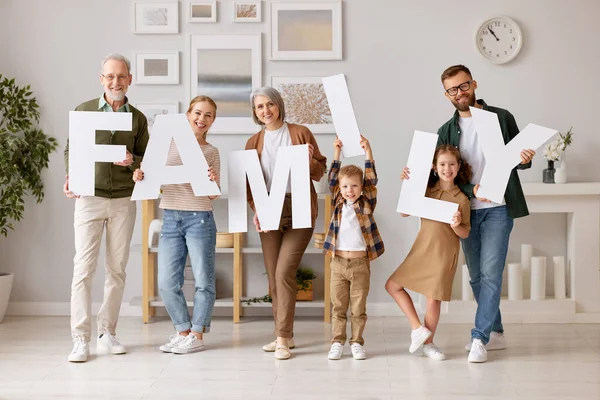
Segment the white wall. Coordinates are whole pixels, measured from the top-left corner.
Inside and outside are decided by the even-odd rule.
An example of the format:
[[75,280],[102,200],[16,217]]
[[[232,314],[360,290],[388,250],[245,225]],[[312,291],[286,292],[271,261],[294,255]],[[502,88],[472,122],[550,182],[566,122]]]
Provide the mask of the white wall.
[[[183,110],[189,98],[189,58],[187,42],[189,33],[263,33],[263,84],[269,84],[271,76],[321,76],[345,72],[361,130],[372,142],[380,180],[380,195],[376,217],[388,251],[373,264],[371,302],[390,302],[382,285],[410,249],[417,227],[416,218],[402,219],[395,211],[400,184],[399,173],[407,157],[413,130],[434,131],[452,115],[453,108],[444,97],[439,77],[445,67],[461,62],[470,67],[480,86],[476,94],[490,104],[510,109],[521,128],[531,122],[566,131],[572,124],[577,135],[570,151],[569,178],[573,181],[599,181],[594,160],[600,141],[591,109],[600,90],[599,24],[600,4],[597,0],[507,0],[496,3],[467,0],[460,3],[441,1],[420,2],[391,0],[344,1],[344,60],[319,62],[269,61],[269,1],[263,1],[263,22],[259,24],[235,24],[231,22],[231,1],[220,0],[218,24],[187,24],[187,1],[180,2],[180,35],[133,35],[131,1],[113,0],[93,2],[70,0],[5,0],[0,3],[1,50],[0,71],[15,77],[21,85],[31,84],[42,110],[41,127],[64,146],[68,133],[68,111],[80,103],[103,93],[98,78],[100,61],[107,53],[120,52],[131,57],[134,51],[163,50],[181,52],[181,85],[168,86],[132,86],[128,95],[132,102],[179,101]],[[15,272],[15,284],[11,299],[15,302],[69,302],[73,252],[73,202],[63,196],[64,169],[61,150],[52,155],[50,167],[45,173],[46,199],[39,206],[28,200],[25,217],[8,239],[0,238],[0,269]],[[513,62],[503,66],[492,65],[476,53],[472,36],[481,21],[498,14],[510,16],[520,23],[524,37],[523,50]],[[517,221],[508,260],[518,258],[519,243],[531,242],[540,254],[565,254],[565,216],[537,216]],[[261,295],[267,291],[260,256],[248,256],[246,294]],[[141,258],[138,253],[131,253],[125,301],[140,294]],[[227,152],[243,148],[247,135],[211,136],[209,140],[220,149],[225,165]],[[539,154],[532,169],[521,173],[522,181],[540,181],[545,162]],[[218,274],[227,279],[231,269],[231,256],[219,255]],[[331,157],[332,136],[320,135],[318,141],[325,154]],[[99,302],[102,294],[102,274],[97,274],[93,298]],[[320,269],[322,260],[319,256],[306,256],[305,261]],[[139,224],[132,242],[141,243]],[[226,229],[225,219],[220,218],[220,229]],[[533,234],[533,227],[543,227],[539,234]],[[221,205],[217,215],[225,216]]]

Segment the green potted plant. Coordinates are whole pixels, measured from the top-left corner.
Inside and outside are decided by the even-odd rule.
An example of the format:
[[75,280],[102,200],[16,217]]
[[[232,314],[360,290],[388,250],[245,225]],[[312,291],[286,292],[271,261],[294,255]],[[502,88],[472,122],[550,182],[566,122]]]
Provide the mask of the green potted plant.
[[[0,73],[0,234],[7,236],[9,230],[14,230],[14,224],[22,219],[24,210],[24,197],[28,194],[32,194],[40,204],[44,197],[44,188],[41,173],[48,166],[50,153],[56,149],[57,145],[56,139],[45,134],[37,126],[40,117],[39,106],[29,86],[21,87],[15,84],[15,80],[6,78]],[[2,322],[9,300],[13,277],[10,273],[2,272],[0,267],[0,322]]]
[[313,289],[312,285],[313,281],[316,277],[314,274],[312,269],[307,267],[298,267],[296,275],[297,289],[296,300],[301,301],[313,301]]

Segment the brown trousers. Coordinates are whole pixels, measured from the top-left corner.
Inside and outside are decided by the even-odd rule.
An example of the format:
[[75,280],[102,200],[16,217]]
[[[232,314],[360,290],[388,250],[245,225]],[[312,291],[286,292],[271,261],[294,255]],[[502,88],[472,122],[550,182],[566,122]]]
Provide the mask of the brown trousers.
[[331,290],[332,314],[332,342],[339,342],[344,345],[346,338],[346,327],[348,306],[350,306],[351,314],[351,327],[352,335],[349,342],[354,343],[364,344],[364,340],[362,335],[367,321],[366,306],[370,285],[370,264],[367,257],[348,259],[338,256],[334,256],[330,265],[331,269],[331,282],[330,286]]
[[282,212],[279,230],[260,233],[265,267],[267,274],[272,300],[272,306],[275,325],[275,336],[285,338],[292,338],[296,299],[297,286],[296,281],[296,272],[305,250],[311,239],[314,228],[292,229],[292,217],[291,196],[286,194]]

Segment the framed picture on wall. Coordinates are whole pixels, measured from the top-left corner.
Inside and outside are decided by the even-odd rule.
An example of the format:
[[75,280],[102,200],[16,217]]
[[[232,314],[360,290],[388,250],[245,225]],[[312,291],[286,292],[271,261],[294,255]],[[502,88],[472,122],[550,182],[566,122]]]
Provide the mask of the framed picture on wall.
[[191,98],[201,94],[211,97],[218,105],[217,117],[211,129],[211,133],[245,133],[250,134],[258,131],[258,127],[252,120],[250,97],[252,91],[261,87],[261,34],[225,34],[221,35],[191,35],[191,47],[190,56],[191,62],[190,75]]
[[156,115],[171,114],[175,114],[179,112],[179,104],[177,101],[172,103],[139,103],[134,106],[142,112],[146,117],[148,121],[148,130],[151,134],[154,123]]
[[141,34],[175,34],[179,33],[179,1],[158,2],[134,1],[133,5],[134,23],[134,33]]
[[202,1],[204,2],[191,1],[189,9],[189,22],[194,23],[213,22],[211,23],[217,22],[217,12],[216,1]]
[[233,6],[234,13],[233,20],[235,22],[261,22],[261,17],[262,13],[261,6],[262,1],[234,1]]
[[288,3],[281,3],[277,2],[271,3],[271,59],[276,60],[342,60],[342,4],[340,0],[336,2]]
[[321,77],[271,77],[271,86],[279,91],[284,101],[287,122],[301,124],[307,127],[315,134],[324,133],[335,133],[332,117],[323,85]]
[[179,84],[179,52],[166,52],[162,53],[146,52],[137,52],[134,56],[133,79],[136,84]]

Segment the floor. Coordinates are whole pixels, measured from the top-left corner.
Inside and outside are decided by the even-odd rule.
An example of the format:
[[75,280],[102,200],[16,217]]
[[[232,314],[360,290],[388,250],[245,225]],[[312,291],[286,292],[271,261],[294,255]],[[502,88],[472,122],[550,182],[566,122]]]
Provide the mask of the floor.
[[526,399],[531,400],[554,399],[569,400],[600,399],[600,324],[509,325],[505,327],[509,346],[507,350],[491,352],[486,364],[468,364],[463,347],[469,336],[469,325],[440,325],[436,342],[450,359],[440,362],[408,354],[409,328],[403,318],[370,318],[365,333],[368,360],[353,361],[346,345],[344,358],[339,361],[327,361],[329,326],[316,319],[297,319],[295,336],[297,347],[289,361],[276,361],[271,353],[263,353],[259,347],[272,339],[272,320],[253,318],[236,325],[226,318],[214,319],[211,333],[206,336],[207,351],[188,355],[163,354],[158,349],[172,332],[171,323],[165,319],[146,325],[137,318],[120,318],[118,336],[128,347],[128,355],[95,357],[95,343],[91,346],[92,355],[87,363],[75,365],[66,361],[71,348],[68,317],[6,317],[0,328],[0,399],[117,399],[121,400],[190,398],[199,399],[338,399],[384,400],[401,399]]

